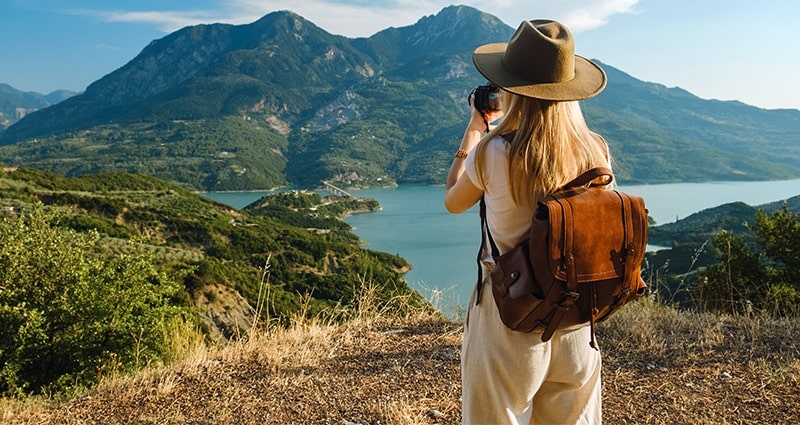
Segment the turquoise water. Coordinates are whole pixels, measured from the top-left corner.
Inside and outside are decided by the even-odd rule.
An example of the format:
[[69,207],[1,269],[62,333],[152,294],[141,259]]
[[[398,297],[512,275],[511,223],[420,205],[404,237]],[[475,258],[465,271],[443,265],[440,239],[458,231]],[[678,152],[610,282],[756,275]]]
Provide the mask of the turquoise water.
[[407,283],[429,299],[442,298],[440,308],[445,312],[468,302],[470,291],[475,282],[477,272],[476,257],[481,236],[480,223],[477,207],[459,215],[448,214],[443,205],[444,186],[401,186],[397,188],[353,191],[354,196],[376,198],[383,209],[377,213],[354,214],[344,220],[354,228],[354,232],[367,243],[369,249],[399,254],[414,266],[405,276]]
[[[448,214],[443,205],[444,186],[405,185],[395,188],[353,190],[354,196],[376,198],[383,210],[373,213],[352,214],[346,220],[369,249],[398,254],[414,265],[405,277],[409,285],[436,303],[447,314],[453,315],[467,303],[477,275],[475,260],[480,238],[480,227],[477,207],[460,215]],[[759,205],[800,195],[800,180],[767,182],[731,182],[622,186],[621,190],[644,198],[651,215],[658,224],[668,223],[705,209],[736,201],[742,201],[751,205]],[[242,208],[269,192],[240,192],[236,193],[207,193],[209,197],[237,208]]]

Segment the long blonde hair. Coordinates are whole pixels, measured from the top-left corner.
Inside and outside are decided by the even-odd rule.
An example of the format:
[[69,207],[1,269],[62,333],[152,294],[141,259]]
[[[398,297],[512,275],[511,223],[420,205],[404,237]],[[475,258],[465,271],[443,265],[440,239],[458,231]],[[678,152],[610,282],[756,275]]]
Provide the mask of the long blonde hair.
[[476,148],[476,162],[478,175],[485,185],[486,177],[482,171],[483,160],[489,142],[498,136],[514,134],[509,142],[508,167],[512,198],[517,205],[530,204],[539,200],[560,188],[588,169],[600,166],[611,167],[611,160],[606,143],[599,135],[589,130],[577,101],[551,101],[515,95],[504,91],[502,95],[504,116],[497,126],[484,136]]

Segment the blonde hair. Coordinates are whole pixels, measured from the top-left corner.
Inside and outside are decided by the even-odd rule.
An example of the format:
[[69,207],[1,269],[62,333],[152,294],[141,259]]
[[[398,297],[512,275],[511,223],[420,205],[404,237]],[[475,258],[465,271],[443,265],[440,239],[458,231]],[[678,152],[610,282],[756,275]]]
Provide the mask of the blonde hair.
[[551,101],[521,96],[502,92],[504,116],[498,125],[482,138],[475,151],[478,175],[484,186],[486,177],[482,171],[486,149],[490,141],[499,136],[510,136],[508,160],[512,199],[517,205],[530,204],[539,200],[560,188],[588,169],[600,166],[611,167],[611,160],[606,143],[599,135],[589,130],[577,101]]

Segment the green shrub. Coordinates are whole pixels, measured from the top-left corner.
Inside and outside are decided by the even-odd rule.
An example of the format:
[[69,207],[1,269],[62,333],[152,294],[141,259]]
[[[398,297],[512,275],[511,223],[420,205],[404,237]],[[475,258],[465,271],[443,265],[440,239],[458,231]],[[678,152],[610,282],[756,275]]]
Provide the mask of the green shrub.
[[155,267],[151,255],[139,254],[100,258],[94,254],[100,237],[97,232],[81,233],[52,226],[53,217],[40,206],[31,212],[22,214],[14,220],[0,220],[0,376],[0,395],[18,395],[27,393],[58,392],[76,386],[93,384],[102,375],[133,369],[169,357],[168,342],[163,330],[173,328],[176,323],[192,319],[188,308],[179,304],[182,293],[181,273],[169,275]]
[[710,266],[698,276],[695,294],[702,307],[712,310],[731,312],[746,312],[754,309],[766,311],[778,316],[789,316],[797,314],[797,306],[800,301],[800,214],[790,213],[785,203],[782,209],[771,215],[758,211],[755,225],[748,227],[752,235],[753,243],[748,243],[744,236],[723,232],[718,235],[714,245],[718,252],[719,262]]

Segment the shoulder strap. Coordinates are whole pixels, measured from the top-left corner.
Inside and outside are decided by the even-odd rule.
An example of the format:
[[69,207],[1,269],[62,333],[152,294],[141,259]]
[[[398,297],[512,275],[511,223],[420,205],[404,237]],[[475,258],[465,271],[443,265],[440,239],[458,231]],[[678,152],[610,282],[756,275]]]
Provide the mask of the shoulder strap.
[[478,266],[478,275],[476,301],[476,305],[479,304],[481,297],[481,291],[483,283],[483,270],[481,263],[483,259],[483,255],[487,238],[489,241],[491,250],[491,254],[494,258],[499,256],[499,251],[493,239],[489,230],[486,218],[486,206],[484,198],[481,196],[479,207],[479,212],[481,220],[481,227],[482,231],[481,236],[481,241],[477,255],[476,261]]
[[[492,237],[488,226],[486,215],[486,205],[483,196],[480,201],[480,208],[481,226],[486,235],[486,238],[483,238],[482,243],[481,251],[483,251],[483,247],[487,238],[489,242],[491,250],[491,255],[494,257],[499,257],[500,254],[495,242]],[[481,254],[479,251],[479,258]]]

